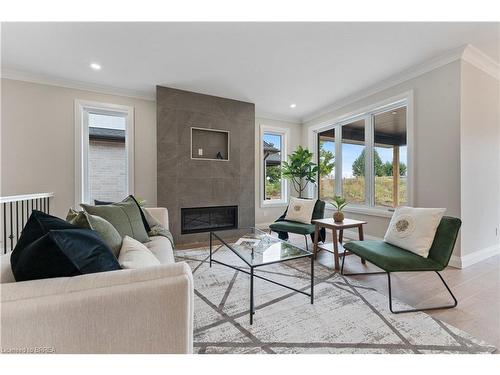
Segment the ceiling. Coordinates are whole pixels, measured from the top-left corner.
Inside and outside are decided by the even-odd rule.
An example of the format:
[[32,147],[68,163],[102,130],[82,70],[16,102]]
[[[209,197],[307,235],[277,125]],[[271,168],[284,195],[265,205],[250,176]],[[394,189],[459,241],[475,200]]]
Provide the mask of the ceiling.
[[[257,114],[298,121],[314,112],[415,65],[467,44],[472,44],[498,62],[500,51],[499,23],[3,23],[1,39],[2,68],[53,77],[62,80],[69,80],[123,89],[153,98],[156,84],[256,103]],[[101,71],[93,71],[89,66],[94,61],[102,66]]]

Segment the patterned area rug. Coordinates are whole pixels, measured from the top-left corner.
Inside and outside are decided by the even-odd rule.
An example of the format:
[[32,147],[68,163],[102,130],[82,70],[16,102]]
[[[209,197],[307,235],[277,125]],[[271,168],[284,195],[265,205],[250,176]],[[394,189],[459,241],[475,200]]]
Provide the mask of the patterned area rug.
[[[256,278],[254,282],[256,311],[253,325],[249,325],[249,275],[214,263],[210,269],[208,262],[208,249],[176,250],[177,261],[185,261],[192,267],[195,285],[194,352],[201,353],[489,353],[496,351],[494,347],[424,313],[393,314],[388,310],[387,297],[375,291],[316,262],[315,270],[314,305],[310,304],[309,297]],[[310,259],[300,259],[263,267],[255,273],[294,287],[309,292],[310,280]],[[243,262],[228,249],[223,247],[214,255],[214,259],[241,267]],[[394,308],[409,308],[405,304],[395,301]]]

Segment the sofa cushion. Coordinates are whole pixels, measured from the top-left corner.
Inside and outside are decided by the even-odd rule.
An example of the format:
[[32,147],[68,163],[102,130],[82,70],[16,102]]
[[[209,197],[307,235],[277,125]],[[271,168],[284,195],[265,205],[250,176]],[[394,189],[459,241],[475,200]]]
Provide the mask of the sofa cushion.
[[134,239],[128,236],[123,239],[123,242],[118,259],[120,266],[125,269],[134,269],[143,268],[160,265],[160,261],[156,257],[145,245]]
[[25,247],[16,246],[11,255],[11,266],[16,281],[22,281],[48,278],[73,276],[92,273],[117,270],[121,268],[111,250],[95,231],[87,229],[76,228],[72,229],[51,230],[40,238]]
[[129,197],[123,201],[108,205],[94,206],[81,203],[81,207],[90,214],[102,217],[113,225],[120,234],[122,238],[127,235],[143,243],[149,241],[149,238],[146,231],[141,214],[141,210],[133,198]]
[[439,271],[443,269],[442,265],[432,259],[422,257],[414,253],[382,241],[352,241],[344,244],[344,248],[349,251],[356,254],[377,266],[388,272],[421,271]]
[[93,230],[97,232],[110,248],[114,256],[118,257],[122,244],[122,238],[113,225],[103,218],[95,215],[91,215],[84,211],[78,211],[70,209],[67,215],[66,220],[70,223],[79,227]]
[[165,237],[161,236],[152,236],[150,241],[144,244],[155,256],[159,260],[161,264],[170,264],[175,262],[172,245],[169,239]]
[[315,229],[315,224],[306,224],[292,221],[288,221],[279,221],[274,223],[269,226],[270,229],[276,232],[287,232],[306,235],[309,234],[314,233]]
[[11,269],[10,256],[12,254],[8,253],[10,254],[5,254],[1,256],[0,257],[0,284],[15,282],[15,279]]

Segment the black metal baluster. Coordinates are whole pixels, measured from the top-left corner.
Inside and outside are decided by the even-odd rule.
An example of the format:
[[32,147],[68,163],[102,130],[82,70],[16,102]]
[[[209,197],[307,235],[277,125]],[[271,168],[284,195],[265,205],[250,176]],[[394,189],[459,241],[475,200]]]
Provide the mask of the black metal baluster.
[[16,201],[16,210],[15,214],[16,218],[16,245],[19,238],[19,218],[18,201]]
[[7,234],[6,226],[7,228],[6,217],[6,203],[3,203],[3,234],[4,250],[4,254],[8,253],[7,252],[7,237],[6,232]]
[[50,197],[47,197],[47,213],[50,214]]
[[28,220],[29,216],[29,200],[26,200],[26,220]]
[[24,217],[24,201],[25,200],[21,201],[21,225],[22,227],[21,232],[22,234],[22,229],[23,229],[25,224]]
[[11,250],[13,250],[13,237],[14,239],[13,232],[13,205],[11,201],[10,204],[10,235],[9,237],[11,241]]

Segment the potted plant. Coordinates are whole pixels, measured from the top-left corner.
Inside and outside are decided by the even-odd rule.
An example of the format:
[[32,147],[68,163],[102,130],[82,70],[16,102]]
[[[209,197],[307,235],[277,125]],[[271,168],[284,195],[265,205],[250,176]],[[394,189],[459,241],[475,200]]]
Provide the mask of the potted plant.
[[342,222],[344,219],[344,214],[342,210],[347,204],[346,199],[340,196],[336,196],[333,198],[332,205],[338,210],[334,212],[333,217],[335,222]]
[[299,146],[297,150],[290,155],[288,155],[289,161],[284,161],[282,164],[281,171],[283,178],[291,180],[293,186],[299,195],[299,198],[302,198],[302,194],[309,183],[315,184],[318,171],[318,166],[312,162],[313,155],[310,151]]

